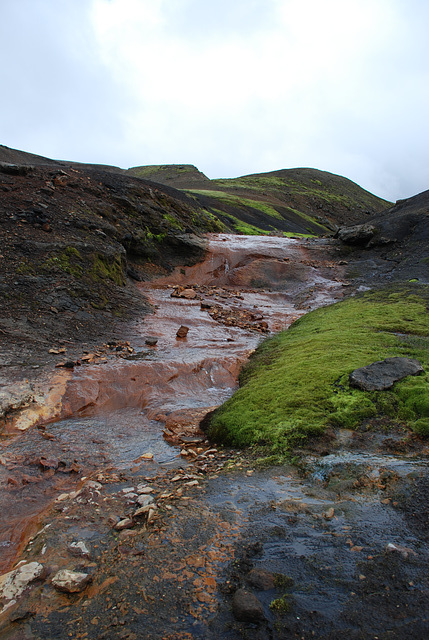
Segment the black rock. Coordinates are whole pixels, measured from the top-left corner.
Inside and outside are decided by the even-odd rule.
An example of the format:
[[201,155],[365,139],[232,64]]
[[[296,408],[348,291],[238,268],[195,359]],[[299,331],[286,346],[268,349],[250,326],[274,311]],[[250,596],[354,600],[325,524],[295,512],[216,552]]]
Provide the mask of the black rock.
[[363,224],[359,225],[355,225],[350,227],[342,227],[337,231],[336,235],[340,240],[346,244],[355,245],[366,245],[373,236],[376,230],[374,226],[370,224]]
[[265,618],[262,604],[254,594],[244,589],[238,589],[233,596],[232,607],[234,617],[238,620],[244,622],[250,622],[255,623],[263,621]]
[[395,357],[375,362],[365,367],[354,370],[349,376],[350,385],[366,391],[383,390],[391,388],[394,383],[410,375],[419,375],[425,371],[418,360],[406,358]]

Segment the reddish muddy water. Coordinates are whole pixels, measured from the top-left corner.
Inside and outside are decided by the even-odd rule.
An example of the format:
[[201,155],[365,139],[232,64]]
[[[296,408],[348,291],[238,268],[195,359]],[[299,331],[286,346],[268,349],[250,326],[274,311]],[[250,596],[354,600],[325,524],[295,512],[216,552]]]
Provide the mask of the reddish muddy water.
[[[128,327],[124,340],[129,340],[135,352],[127,359],[111,358],[101,364],[83,366],[75,369],[68,382],[61,403],[60,420],[2,437],[0,444],[0,506],[2,513],[0,528],[0,574],[10,567],[43,514],[61,492],[74,490],[80,485],[81,477],[102,470],[130,469],[146,454],[153,454],[155,463],[167,469],[180,461],[180,450],[164,441],[163,430],[167,424],[198,422],[205,413],[231,396],[236,387],[240,366],[265,335],[287,328],[298,317],[310,310],[342,298],[344,288],[342,268],[333,263],[331,241],[221,235],[211,237],[206,260],[196,266],[179,269],[167,277],[139,285],[155,307],[155,313]],[[196,295],[189,298],[171,297],[182,289],[191,288]],[[182,324],[190,329],[186,338],[178,339],[175,334]],[[157,338],[156,346],[146,346],[147,337]],[[219,322],[213,316],[213,309],[217,310]]]

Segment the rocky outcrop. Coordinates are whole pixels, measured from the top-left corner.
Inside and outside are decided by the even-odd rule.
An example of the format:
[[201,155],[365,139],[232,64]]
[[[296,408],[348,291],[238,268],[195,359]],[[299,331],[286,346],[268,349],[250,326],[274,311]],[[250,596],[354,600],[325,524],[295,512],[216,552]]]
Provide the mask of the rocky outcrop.
[[406,358],[395,357],[375,362],[365,367],[354,370],[349,376],[350,385],[366,391],[383,390],[391,388],[396,382],[410,375],[418,375],[424,372],[423,366],[417,360]]

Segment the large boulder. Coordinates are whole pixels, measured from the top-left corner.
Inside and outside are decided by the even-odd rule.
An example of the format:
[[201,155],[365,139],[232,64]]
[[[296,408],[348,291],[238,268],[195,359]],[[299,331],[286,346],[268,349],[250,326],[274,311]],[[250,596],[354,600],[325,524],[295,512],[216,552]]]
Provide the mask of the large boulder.
[[419,361],[413,359],[397,357],[392,357],[384,360],[375,362],[365,367],[354,370],[349,376],[349,381],[351,386],[367,391],[380,390],[390,389],[396,382],[410,375],[419,375],[425,371]]
[[349,227],[343,227],[338,230],[336,235],[340,240],[346,244],[362,246],[366,245],[373,237],[376,231],[375,226],[370,224],[362,224]]

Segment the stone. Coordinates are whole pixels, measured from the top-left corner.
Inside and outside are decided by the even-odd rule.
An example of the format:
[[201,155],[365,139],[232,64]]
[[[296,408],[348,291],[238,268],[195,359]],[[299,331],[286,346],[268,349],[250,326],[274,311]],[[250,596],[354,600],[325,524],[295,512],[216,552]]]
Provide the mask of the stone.
[[156,346],[158,342],[158,338],[150,336],[145,339],[145,344],[149,346]]
[[239,589],[234,594],[232,602],[232,609],[234,617],[238,620],[244,622],[250,622],[255,623],[263,621],[265,618],[262,604],[256,596],[250,592],[244,589]]
[[9,412],[28,406],[34,399],[34,392],[31,386],[27,382],[23,383],[14,383],[0,389],[0,415],[3,415]]
[[153,503],[146,505],[139,508],[134,512],[133,517],[139,517],[148,514],[153,511],[154,512],[158,509],[157,505]]
[[52,583],[57,590],[67,593],[78,593],[84,590],[93,578],[88,574],[81,572],[76,572],[66,569],[58,571],[52,579]]
[[153,488],[147,485],[139,484],[137,487],[137,493],[140,494],[151,494],[154,490]]
[[181,325],[176,334],[177,338],[186,338],[189,331],[189,327],[182,325]]
[[192,289],[185,289],[180,293],[180,297],[183,298],[190,300],[194,299],[197,297],[197,293]]
[[369,224],[362,224],[349,227],[343,227],[338,230],[336,235],[343,243],[351,245],[365,245],[371,240],[375,233],[376,229],[373,225]]
[[270,590],[275,588],[275,576],[270,572],[266,570],[259,568],[255,568],[250,571],[246,576],[246,580],[248,584],[256,589],[261,591]]
[[121,520],[113,527],[117,530],[121,531],[125,529],[129,529],[133,527],[134,523],[132,519],[130,518],[125,518]]
[[414,556],[418,556],[416,552],[410,548],[401,546],[393,543],[388,543],[385,548],[386,553],[397,553],[401,555],[404,559],[407,559],[410,555]]
[[43,565],[37,562],[30,562],[32,563],[25,564],[10,572],[0,576],[0,599],[10,600],[18,598],[23,593],[30,583],[42,577],[44,573],[44,569]]
[[394,383],[410,375],[418,375],[425,372],[419,361],[413,359],[397,357],[392,357],[384,360],[375,362],[365,367],[354,370],[349,376],[349,381],[351,386],[356,387],[365,391],[382,390],[388,389],[392,387]]
[[0,162],[0,173],[17,176],[25,176],[29,173],[34,170],[35,167],[31,165],[23,165],[15,164],[4,162]]
[[82,557],[89,558],[90,556],[90,552],[83,541],[78,541],[80,542],[72,542],[68,547],[69,552],[74,556],[78,557]]
[[145,507],[154,503],[154,499],[153,496],[146,494],[140,494],[136,500],[136,501],[140,506],[141,507]]

